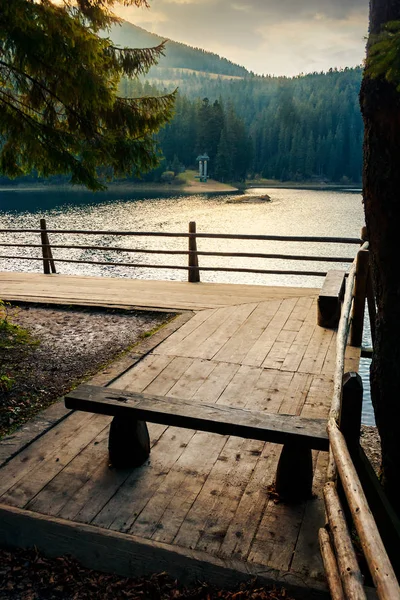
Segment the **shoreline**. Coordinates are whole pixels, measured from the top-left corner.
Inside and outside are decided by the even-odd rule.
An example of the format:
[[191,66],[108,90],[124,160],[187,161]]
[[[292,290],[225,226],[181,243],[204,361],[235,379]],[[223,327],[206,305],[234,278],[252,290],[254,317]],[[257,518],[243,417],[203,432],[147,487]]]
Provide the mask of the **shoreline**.
[[15,184],[17,185],[0,186],[0,192],[41,192],[46,191],[75,193],[76,192],[100,195],[101,194],[115,193],[119,191],[125,193],[131,192],[135,193],[142,192],[175,193],[188,194],[211,193],[228,193],[239,192],[238,188],[212,180],[210,180],[206,183],[192,182],[182,185],[175,184],[149,183],[111,183],[105,191],[93,192],[81,186],[76,186],[65,184],[36,184]]
[[258,189],[291,189],[324,191],[331,190],[361,193],[362,189],[361,187],[339,184],[327,184],[299,182],[278,182],[274,181],[258,182],[248,182],[238,187],[213,180],[209,180],[206,184],[194,181],[190,181],[184,184],[144,183],[139,183],[117,182],[109,184],[107,190],[96,192],[92,192],[81,186],[75,186],[67,184],[27,184],[22,183],[14,185],[4,185],[0,186],[0,192],[42,192],[46,191],[75,193],[76,192],[99,195],[120,192],[127,193],[131,192],[136,193],[142,192],[161,193],[200,194],[205,193],[243,193],[247,191]]
[[250,182],[244,188],[248,190],[261,189],[292,189],[326,191],[330,190],[335,191],[362,192],[362,188],[356,185],[332,184],[309,183],[305,182],[274,182],[256,183]]

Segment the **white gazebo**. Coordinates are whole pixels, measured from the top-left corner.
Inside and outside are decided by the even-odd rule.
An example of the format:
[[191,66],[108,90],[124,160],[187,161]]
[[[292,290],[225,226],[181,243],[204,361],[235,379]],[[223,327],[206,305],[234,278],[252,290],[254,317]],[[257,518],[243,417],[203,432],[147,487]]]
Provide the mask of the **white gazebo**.
[[205,153],[203,154],[198,156],[196,160],[199,162],[199,175],[195,178],[199,178],[200,182],[207,182],[208,176],[208,161],[210,160],[209,156]]

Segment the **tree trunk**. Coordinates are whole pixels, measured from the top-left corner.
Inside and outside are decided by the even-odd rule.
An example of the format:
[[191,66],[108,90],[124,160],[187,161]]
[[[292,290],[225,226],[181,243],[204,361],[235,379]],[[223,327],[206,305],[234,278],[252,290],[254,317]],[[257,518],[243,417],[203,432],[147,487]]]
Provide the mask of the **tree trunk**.
[[[400,248],[398,238],[400,231],[400,93],[382,78],[371,79],[365,76],[361,87],[360,102],[365,126],[364,149],[363,191],[366,222],[370,243],[373,283],[377,301],[376,338],[374,349],[374,357],[371,367],[371,391],[377,424],[382,442],[382,482],[395,510],[400,514],[400,433]],[[379,33],[386,22],[400,20],[400,0],[370,0],[370,34]]]

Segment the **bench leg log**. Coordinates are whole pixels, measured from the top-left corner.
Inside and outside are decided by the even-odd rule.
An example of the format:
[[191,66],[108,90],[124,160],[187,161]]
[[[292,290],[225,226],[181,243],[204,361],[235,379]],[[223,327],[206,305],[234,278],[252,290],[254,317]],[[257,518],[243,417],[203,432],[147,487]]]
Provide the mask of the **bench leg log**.
[[120,468],[137,467],[142,465],[148,459],[150,452],[150,440],[147,425],[145,421],[115,416],[111,422],[109,436],[109,453],[111,464],[115,467]]
[[280,498],[284,501],[298,503],[308,499],[312,496],[313,469],[311,449],[298,444],[289,442],[284,445],[282,450],[277,469],[275,485],[275,489]]

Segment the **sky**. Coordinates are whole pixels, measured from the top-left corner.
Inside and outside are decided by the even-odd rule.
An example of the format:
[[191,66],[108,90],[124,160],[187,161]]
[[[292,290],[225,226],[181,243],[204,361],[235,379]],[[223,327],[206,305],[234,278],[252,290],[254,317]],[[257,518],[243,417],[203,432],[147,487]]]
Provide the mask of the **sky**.
[[214,52],[235,62],[258,74],[294,75],[316,71],[327,70],[332,67],[342,68],[361,64],[364,58],[368,21],[368,0],[149,0],[150,9],[121,6],[114,10],[123,18],[147,30],[173,40]]

